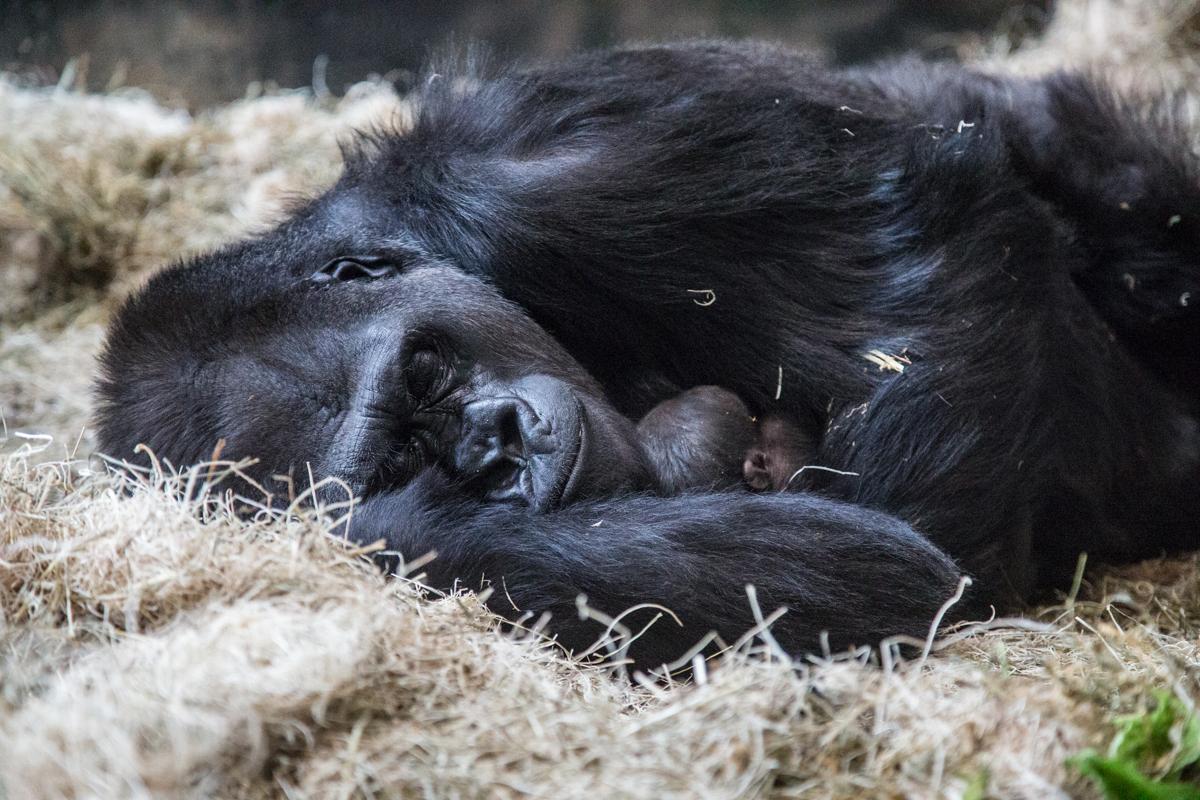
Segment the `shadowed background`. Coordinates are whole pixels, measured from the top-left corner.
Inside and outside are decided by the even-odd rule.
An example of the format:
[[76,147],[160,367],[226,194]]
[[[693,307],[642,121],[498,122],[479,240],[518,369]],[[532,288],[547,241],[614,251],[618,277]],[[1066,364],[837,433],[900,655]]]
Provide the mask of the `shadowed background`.
[[77,57],[75,77],[93,91],[124,84],[147,88],[166,103],[194,108],[237,99],[254,83],[269,82],[285,88],[314,84],[335,94],[374,73],[402,84],[419,66],[429,47],[449,40],[485,40],[503,56],[526,59],[558,56],[575,49],[642,39],[708,36],[759,36],[818,51],[843,64],[909,51],[948,56],[967,38],[989,35],[1002,28],[1010,37],[1022,37],[1044,25],[1049,0],[813,0],[782,2],[767,0],[529,0],[482,2],[467,0],[354,0],[350,2],[213,0],[149,2],[10,2],[0,4],[0,66],[34,75],[42,82],[57,82],[70,59]]

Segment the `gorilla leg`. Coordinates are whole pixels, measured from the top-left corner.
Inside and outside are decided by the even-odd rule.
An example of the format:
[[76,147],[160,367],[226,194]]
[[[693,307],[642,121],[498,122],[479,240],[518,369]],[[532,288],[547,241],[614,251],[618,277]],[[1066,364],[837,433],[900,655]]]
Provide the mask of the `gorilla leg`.
[[[844,409],[832,419],[816,460],[854,474],[805,473],[803,484],[873,508],[884,508],[909,522],[952,555],[988,589],[988,601],[1007,604],[1068,582],[1080,551],[1102,561],[1120,562],[1196,545],[1196,527],[1187,510],[1200,480],[1200,429],[1184,407],[1110,339],[1099,320],[1079,310],[1083,298],[1064,296],[1060,322],[1008,335],[946,346],[934,359],[918,360],[882,385],[866,403]],[[1005,378],[1023,369],[1027,382],[1016,386]]]

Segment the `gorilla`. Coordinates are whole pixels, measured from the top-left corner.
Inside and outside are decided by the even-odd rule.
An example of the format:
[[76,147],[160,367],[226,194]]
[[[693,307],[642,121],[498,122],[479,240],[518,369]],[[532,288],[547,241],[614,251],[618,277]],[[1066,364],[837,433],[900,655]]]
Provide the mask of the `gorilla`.
[[811,437],[784,417],[771,416],[758,421],[734,393],[717,386],[697,386],[660,403],[638,422],[637,433],[658,490],[666,494],[676,494],[690,488],[729,488],[743,483],[753,490],[784,490],[813,449]]
[[677,494],[689,488],[730,488],[742,482],[743,464],[751,458],[750,451],[756,440],[756,422],[746,406],[734,393],[716,386],[701,386],[692,388],[658,404],[638,423],[637,434],[655,483],[663,494]]
[[[1097,79],[1068,73],[1023,80],[912,60],[837,71],[781,48],[749,43],[692,42],[592,52],[534,69],[438,68],[423,82],[411,130],[362,134],[349,148],[340,180],[270,231],[163,270],[126,302],[110,328],[98,383],[99,444],[110,456],[137,464],[139,442],[175,466],[205,461],[222,441],[224,456],[258,458],[250,477],[337,476],[360,500],[344,533],[357,542],[384,540],[394,562],[435,553],[422,578],[433,589],[494,587],[488,605],[511,620],[542,616],[563,646],[582,652],[616,619],[636,635],[627,656],[650,668],[674,660],[711,632],[731,644],[775,608],[774,640],[794,655],[923,633],[966,574],[974,583],[951,617],[1019,603],[1069,580],[1079,553],[1117,562],[1198,545],[1195,505],[1200,477],[1200,170],[1170,102],[1129,103]],[[662,460],[641,442],[635,420],[695,386],[722,386],[755,414],[801,434],[805,466],[782,492],[662,484]]]

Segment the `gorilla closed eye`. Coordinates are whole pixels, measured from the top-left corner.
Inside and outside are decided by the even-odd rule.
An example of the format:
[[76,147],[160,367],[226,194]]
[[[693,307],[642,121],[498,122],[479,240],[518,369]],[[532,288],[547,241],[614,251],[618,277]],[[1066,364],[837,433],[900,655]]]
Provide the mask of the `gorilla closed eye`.
[[405,370],[407,381],[407,386],[410,396],[420,399],[427,399],[432,395],[443,377],[445,362],[441,355],[431,346],[426,345],[414,350],[409,357]]
[[339,281],[347,281],[393,277],[399,274],[399,268],[382,257],[368,256],[355,256],[353,257],[339,257],[331,260],[311,276],[311,280],[317,283]]

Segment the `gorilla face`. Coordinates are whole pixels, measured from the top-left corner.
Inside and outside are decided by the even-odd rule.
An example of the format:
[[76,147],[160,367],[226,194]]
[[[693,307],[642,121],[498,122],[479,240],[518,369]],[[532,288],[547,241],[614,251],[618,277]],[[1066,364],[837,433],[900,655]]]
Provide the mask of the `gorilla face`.
[[[107,408],[123,407],[123,414],[101,414],[101,441],[106,453],[127,456],[143,440],[158,458],[179,466],[205,460],[223,439],[222,458],[258,458],[250,474],[260,482],[279,474],[340,478],[360,496],[402,487],[424,469],[443,469],[479,498],[548,510],[576,499],[647,487],[649,480],[632,424],[610,406],[596,382],[544,330],[482,282],[444,264],[408,253],[336,256],[308,277],[283,278],[267,289],[241,295],[235,288],[214,301],[212,275],[222,275],[235,287],[242,272],[275,269],[263,261],[280,255],[267,239],[172,269],[150,282],[115,324],[105,356],[100,395]],[[154,309],[153,318],[136,318],[146,308]]]

